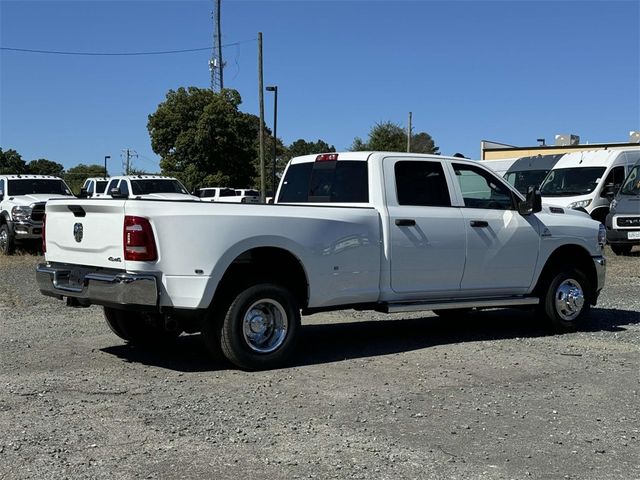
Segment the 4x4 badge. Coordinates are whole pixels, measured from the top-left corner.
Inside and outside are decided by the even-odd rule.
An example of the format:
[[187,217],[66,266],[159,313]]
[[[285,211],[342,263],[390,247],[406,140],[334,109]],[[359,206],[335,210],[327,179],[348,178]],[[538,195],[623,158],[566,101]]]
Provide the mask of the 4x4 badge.
[[75,223],[74,225],[73,232],[75,240],[79,243],[82,241],[83,235],[83,227],[82,223]]

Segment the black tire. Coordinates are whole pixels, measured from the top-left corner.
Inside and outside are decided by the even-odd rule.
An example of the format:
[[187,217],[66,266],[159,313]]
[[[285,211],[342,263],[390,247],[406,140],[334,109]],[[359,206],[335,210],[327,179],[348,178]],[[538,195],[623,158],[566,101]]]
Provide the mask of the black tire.
[[610,246],[615,255],[619,255],[617,256],[624,255],[629,255],[632,249],[633,245],[625,244],[611,244]]
[[157,345],[173,341],[179,336],[180,331],[169,331],[164,328],[163,319],[162,315],[138,312],[134,312],[104,307],[104,316],[107,324],[114,334],[126,341],[133,344]]
[[6,223],[1,225],[0,226],[0,254],[5,255],[12,255],[15,251],[15,238],[11,231]]
[[554,331],[561,332],[570,332],[578,330],[583,324],[590,310],[592,295],[592,288],[586,276],[579,270],[571,267],[559,268],[554,274],[548,277],[549,281],[543,288],[539,311],[546,319]]
[[472,310],[471,308],[460,308],[456,309],[432,310],[436,315],[444,319],[448,319],[452,320],[461,319],[467,316]]
[[275,368],[285,363],[294,351],[300,327],[300,311],[295,298],[286,288],[273,284],[265,283],[249,287],[237,294],[226,311],[218,329],[219,341],[222,351],[230,362],[242,369],[249,370],[262,370]]

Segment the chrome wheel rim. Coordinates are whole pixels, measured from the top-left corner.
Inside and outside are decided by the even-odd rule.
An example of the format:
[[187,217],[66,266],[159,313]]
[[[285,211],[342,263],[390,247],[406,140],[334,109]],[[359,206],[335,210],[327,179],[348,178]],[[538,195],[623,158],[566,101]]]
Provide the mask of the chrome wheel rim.
[[6,229],[1,229],[0,232],[0,252],[4,252],[8,243],[8,235]]
[[280,303],[272,299],[260,299],[252,304],[247,310],[243,318],[243,336],[246,343],[253,351],[260,353],[270,353],[278,349],[284,342],[286,338],[288,329],[288,317],[284,308]]
[[555,302],[556,310],[561,318],[566,321],[573,321],[579,315],[583,308],[585,300],[584,292],[579,282],[574,279],[565,279],[558,287],[555,294]]

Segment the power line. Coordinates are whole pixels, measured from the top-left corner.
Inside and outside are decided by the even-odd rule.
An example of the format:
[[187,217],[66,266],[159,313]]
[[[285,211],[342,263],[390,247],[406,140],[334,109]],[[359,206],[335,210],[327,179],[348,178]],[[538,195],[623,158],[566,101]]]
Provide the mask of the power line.
[[[202,51],[209,51],[213,48],[210,46],[200,48],[173,50],[138,52],[90,52],[68,51],[41,50],[37,49],[31,49],[7,47],[0,47],[0,50],[17,52],[22,53],[33,53],[57,55],[90,56],[130,56],[153,55],[175,54]],[[257,41],[255,38],[223,45],[220,48],[235,46],[245,43]]]

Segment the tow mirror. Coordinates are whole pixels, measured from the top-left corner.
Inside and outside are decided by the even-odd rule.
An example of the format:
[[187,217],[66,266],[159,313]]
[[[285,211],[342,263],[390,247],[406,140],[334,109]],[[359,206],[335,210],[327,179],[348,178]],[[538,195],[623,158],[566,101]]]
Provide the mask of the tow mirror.
[[88,193],[86,188],[84,187],[82,187],[78,196],[78,198],[86,198],[88,197]]
[[128,198],[128,195],[122,193],[120,189],[121,188],[115,187],[111,189],[109,193],[112,198]]
[[527,191],[526,200],[519,202],[518,207],[518,212],[524,216],[539,212],[542,210],[542,200],[540,191],[537,186],[529,186]]

